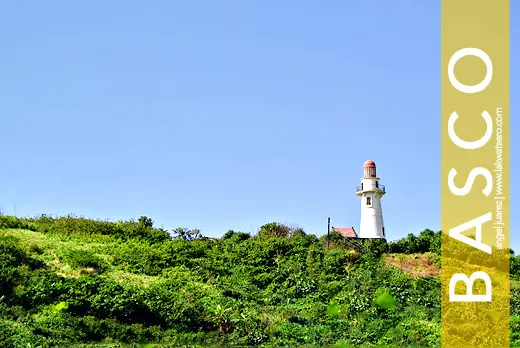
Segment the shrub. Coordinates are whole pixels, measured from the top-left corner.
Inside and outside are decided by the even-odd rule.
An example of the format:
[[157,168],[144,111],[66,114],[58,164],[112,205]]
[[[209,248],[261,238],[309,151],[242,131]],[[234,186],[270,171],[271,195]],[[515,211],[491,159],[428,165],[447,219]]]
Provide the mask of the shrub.
[[34,253],[38,254],[42,254],[43,253],[43,249],[36,243],[34,242],[30,244],[29,244],[27,248],[28,251]]
[[92,268],[98,272],[102,272],[105,268],[104,263],[100,258],[91,252],[86,250],[70,250],[63,255],[62,260],[67,263],[71,266],[75,268]]
[[290,227],[286,225],[274,222],[261,226],[259,231],[258,236],[262,238],[289,238],[298,237],[304,235],[304,231],[300,228],[296,228]]
[[363,246],[366,250],[379,255],[380,254],[388,252],[389,248],[387,241],[384,239],[367,239],[362,241]]
[[200,232],[200,230],[196,229],[192,230],[185,228],[176,228],[176,229],[172,231],[172,232],[176,239],[187,241],[191,241],[193,240],[202,238],[202,236]]
[[8,216],[0,215],[0,229],[24,229],[33,231],[37,231],[38,229],[37,225],[31,222],[26,219],[20,218],[13,216]]
[[428,229],[426,229],[420,233],[418,237],[410,234],[405,238],[389,243],[389,252],[394,253],[407,253],[405,254],[419,253],[432,252],[440,255],[441,251],[441,232],[434,232]]
[[127,221],[112,222],[97,220],[92,220],[71,215],[64,217],[53,218],[42,214],[42,216],[29,220],[42,232],[70,236],[76,236],[84,238],[102,237],[119,239],[125,241],[131,239],[136,239],[154,243],[160,243],[171,239],[170,233],[163,229],[153,227],[153,221],[147,217],[140,217],[138,221],[131,220]]
[[[361,241],[369,251],[361,253],[350,251],[342,236],[332,233],[330,249],[324,247],[325,236],[319,239],[298,229],[275,223],[263,225],[257,236],[229,230],[221,239],[210,242],[200,238],[200,231],[180,229],[176,239],[166,235],[164,230],[155,228],[152,219],[143,216],[135,221],[117,222],[93,221],[77,217],[53,218],[44,216],[30,221],[42,233],[55,234],[56,247],[51,245],[44,255],[34,257],[47,260],[56,251],[63,261],[75,268],[100,270],[87,276],[65,277],[56,273],[52,261],[47,268],[41,268],[29,252],[39,252],[36,244],[23,242],[28,246],[25,251],[17,238],[0,237],[0,342],[7,347],[28,346],[55,347],[121,347],[128,343],[156,343],[166,347],[226,347],[256,345],[264,347],[311,347],[344,346],[435,347],[440,345],[440,279],[431,277],[411,277],[400,269],[387,267],[380,254],[388,251],[413,252],[440,250],[440,234],[427,230],[388,244],[381,240]],[[512,341],[520,341],[514,333],[520,326],[518,318],[519,289],[511,282]],[[69,250],[60,255],[63,244],[81,238],[82,249]],[[518,272],[520,261],[511,258],[511,273]],[[18,231],[2,230],[4,234],[18,234]],[[95,253],[103,249],[106,256]]]
[[229,240],[233,242],[238,242],[246,240],[252,236],[248,233],[242,232],[236,232],[232,230],[229,230],[229,231],[225,233],[221,239],[224,240]]

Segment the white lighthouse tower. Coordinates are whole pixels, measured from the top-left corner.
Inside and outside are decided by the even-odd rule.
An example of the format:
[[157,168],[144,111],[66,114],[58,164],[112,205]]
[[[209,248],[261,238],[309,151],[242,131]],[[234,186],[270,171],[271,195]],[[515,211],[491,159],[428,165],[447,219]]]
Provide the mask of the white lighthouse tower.
[[368,160],[363,165],[364,171],[364,175],[361,181],[361,186],[357,188],[356,194],[361,198],[361,212],[359,238],[386,238],[382,212],[381,198],[386,192],[384,186],[379,184],[379,179],[376,174],[376,166],[373,160]]

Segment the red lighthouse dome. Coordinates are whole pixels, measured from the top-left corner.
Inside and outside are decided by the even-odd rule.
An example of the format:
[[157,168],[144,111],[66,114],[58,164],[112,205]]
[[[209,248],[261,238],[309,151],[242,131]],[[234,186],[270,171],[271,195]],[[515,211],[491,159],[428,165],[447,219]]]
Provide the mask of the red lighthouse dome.
[[363,166],[364,170],[364,176],[365,178],[376,177],[376,165],[374,161],[372,160],[369,160],[365,161]]

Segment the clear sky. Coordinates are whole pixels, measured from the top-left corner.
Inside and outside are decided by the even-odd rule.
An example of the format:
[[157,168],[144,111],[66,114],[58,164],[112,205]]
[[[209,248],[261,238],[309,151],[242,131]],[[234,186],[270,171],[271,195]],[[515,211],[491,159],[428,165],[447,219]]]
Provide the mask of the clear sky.
[[[55,1],[9,2],[0,4],[0,77],[0,98],[2,166],[0,173],[0,204],[5,213],[25,216],[46,213],[59,216],[71,213],[88,217],[116,220],[146,215],[169,230],[176,227],[199,228],[206,236],[218,236],[231,229],[254,233],[264,223],[275,221],[301,226],[307,233],[325,234],[328,215],[336,227],[359,226],[360,203],[355,194],[365,159],[373,159],[388,193],[382,200],[387,236],[392,240],[428,228],[440,230],[440,2],[411,0],[391,1],[209,1],[205,2],[185,1]],[[519,25],[512,20],[511,108],[515,115],[520,104],[518,80]],[[518,148],[518,121],[512,116],[512,150]],[[520,167],[518,153],[513,151],[511,176],[517,179]],[[519,18],[520,2],[512,0],[512,18]],[[519,184],[511,183],[511,197],[520,195]],[[518,229],[518,215],[512,214],[512,234]],[[513,249],[519,249],[520,237],[513,236]],[[511,213],[519,210],[518,200],[512,200]]]

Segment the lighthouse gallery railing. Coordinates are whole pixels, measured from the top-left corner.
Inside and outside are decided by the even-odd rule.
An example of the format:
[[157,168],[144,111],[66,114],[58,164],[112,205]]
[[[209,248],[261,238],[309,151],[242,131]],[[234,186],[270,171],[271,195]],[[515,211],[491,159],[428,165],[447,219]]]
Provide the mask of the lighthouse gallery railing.
[[[386,192],[385,186],[383,185],[379,185],[379,187],[376,187],[375,190],[383,192]],[[364,190],[363,189],[361,186],[357,186],[356,191],[356,192],[360,192]]]

